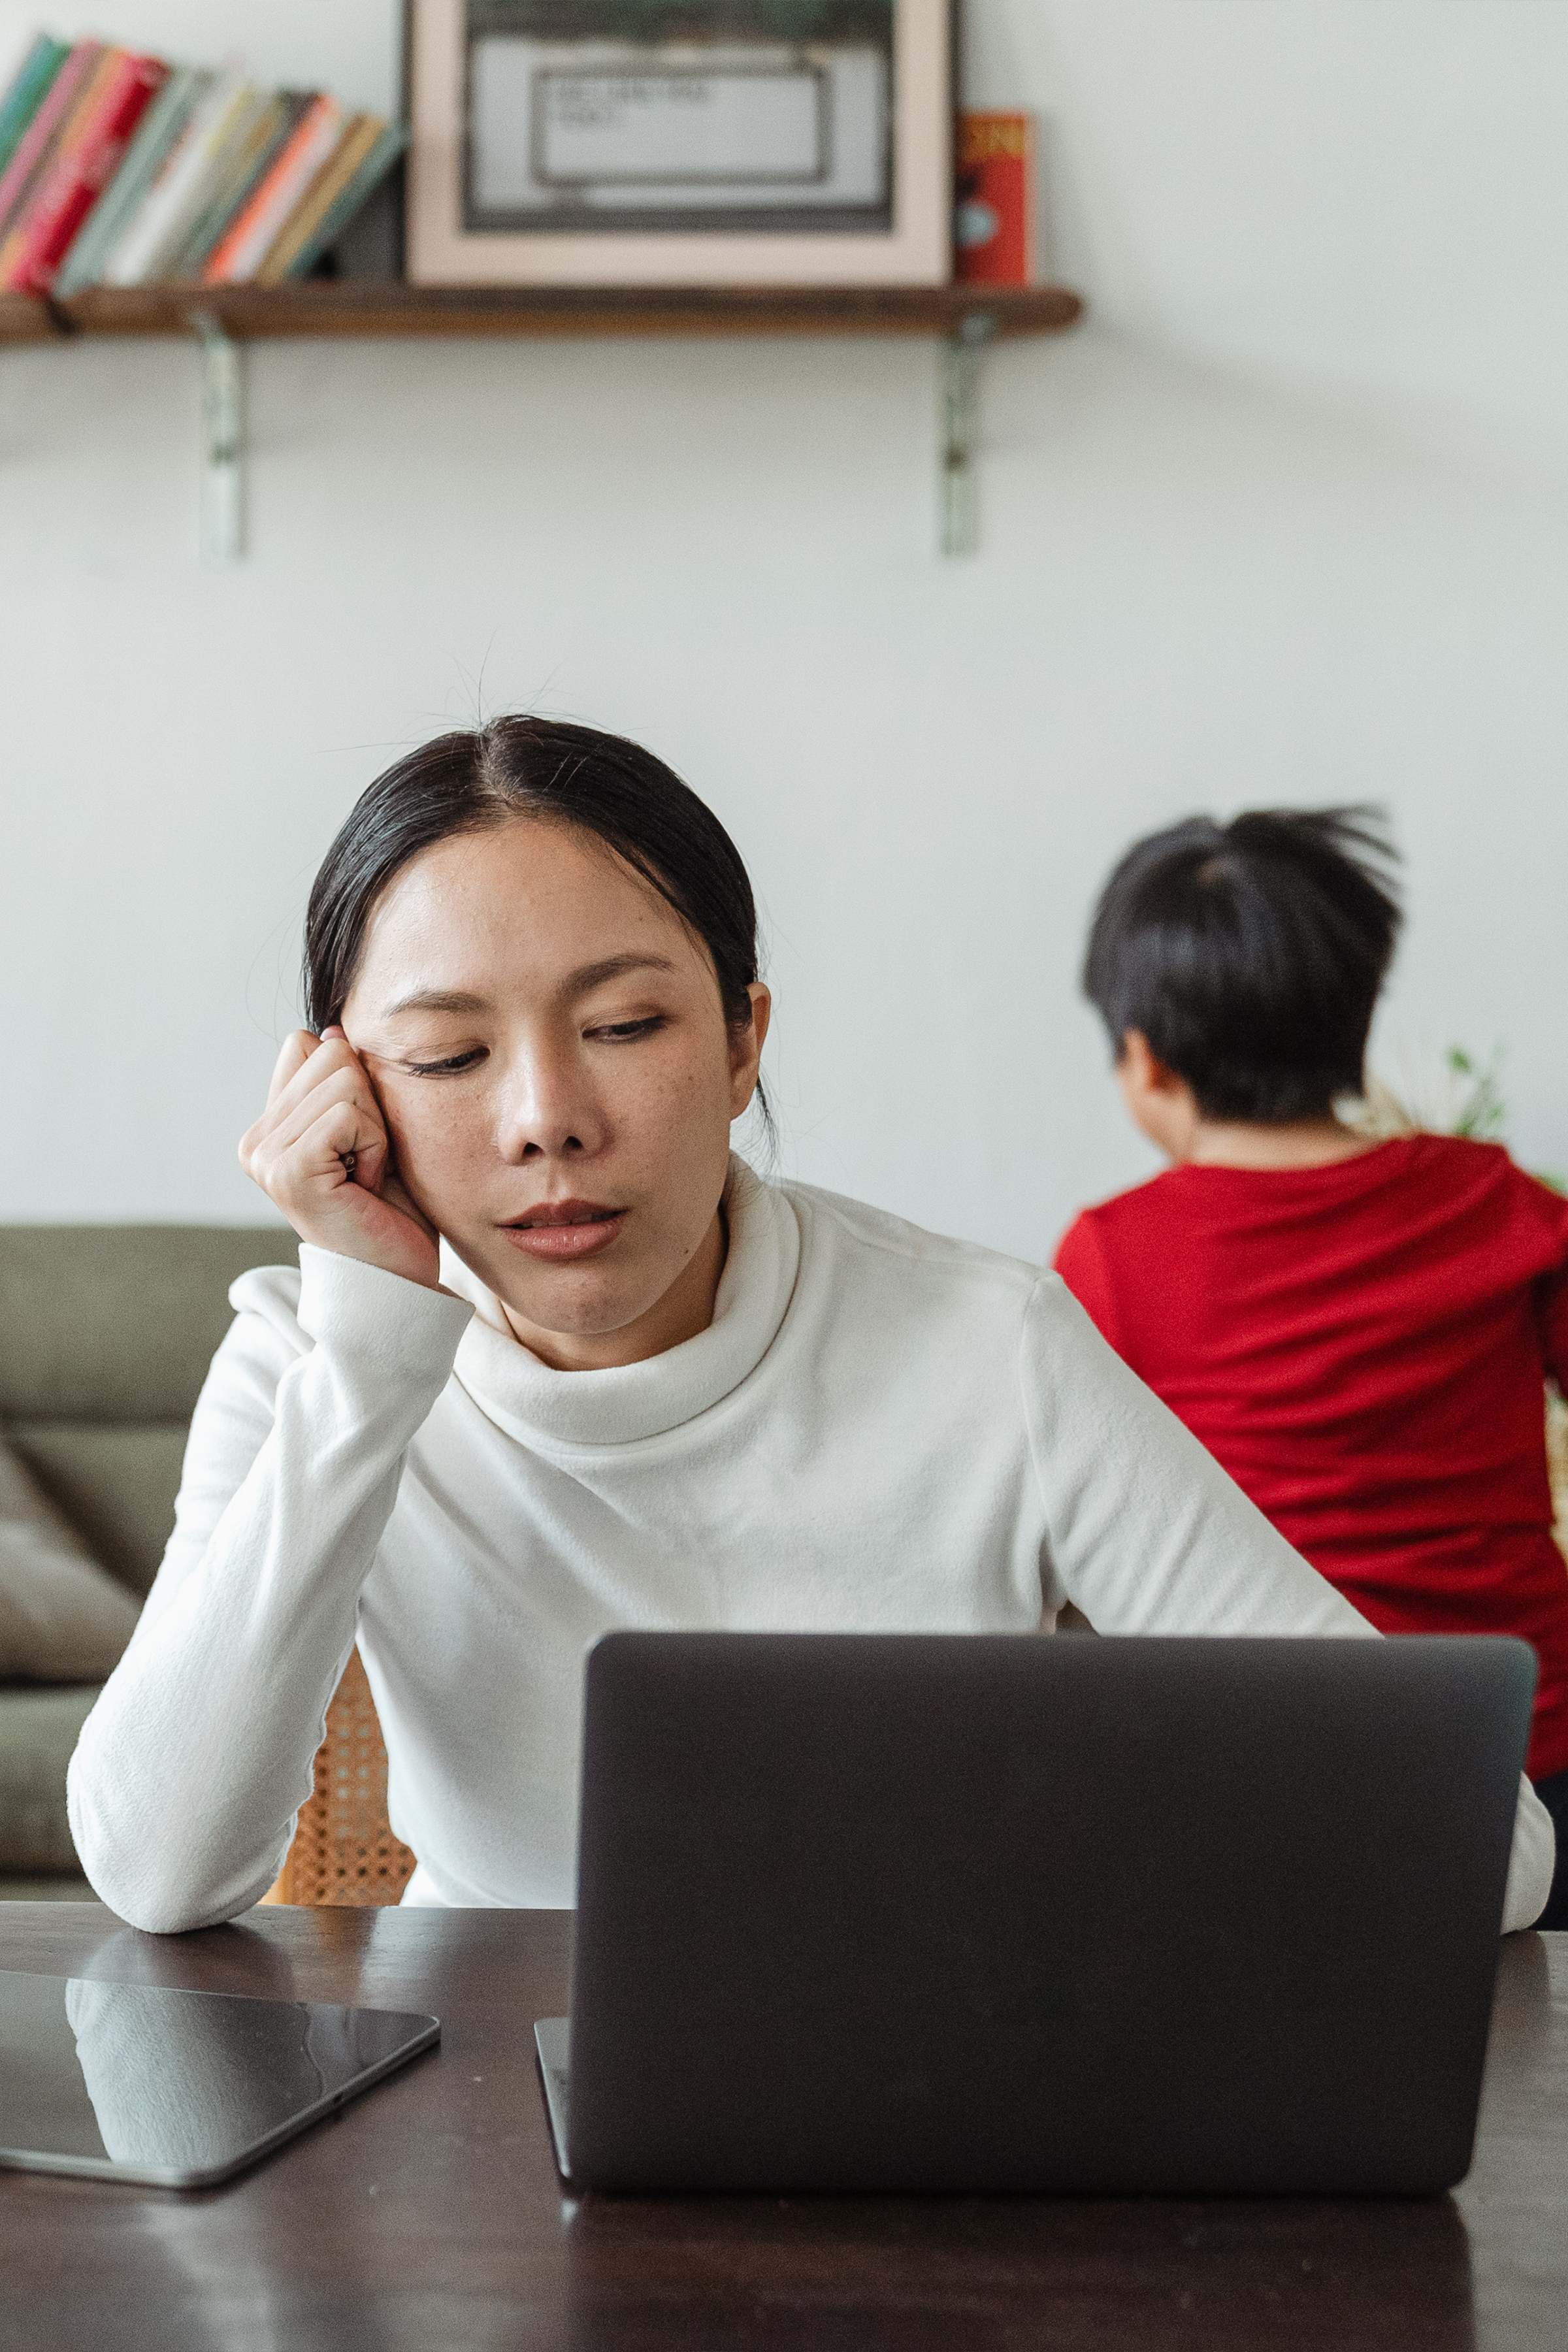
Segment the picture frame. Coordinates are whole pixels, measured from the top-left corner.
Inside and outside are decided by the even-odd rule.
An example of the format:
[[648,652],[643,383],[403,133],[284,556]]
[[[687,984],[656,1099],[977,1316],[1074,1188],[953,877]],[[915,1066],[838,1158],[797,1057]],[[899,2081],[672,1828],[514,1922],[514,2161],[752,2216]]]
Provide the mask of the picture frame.
[[407,278],[423,286],[936,286],[952,278],[953,0],[407,0]]

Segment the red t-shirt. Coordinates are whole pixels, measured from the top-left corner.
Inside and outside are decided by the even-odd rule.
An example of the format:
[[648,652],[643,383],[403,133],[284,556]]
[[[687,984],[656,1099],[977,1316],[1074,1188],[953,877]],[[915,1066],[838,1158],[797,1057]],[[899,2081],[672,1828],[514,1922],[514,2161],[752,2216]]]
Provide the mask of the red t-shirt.
[[1279,1172],[1184,1165],[1080,1215],[1059,1245],[1055,1265],[1110,1344],[1194,1433],[1289,1540],[1378,1628],[1392,1632],[1510,1632],[1533,1643],[1541,1668],[1528,1769],[1537,1780],[1568,1769],[1568,1570],[1553,1540],[1543,1433],[1543,1378],[1568,1376],[1568,1202],[1514,1167],[1502,1147],[1422,1134],[1325,1167]]

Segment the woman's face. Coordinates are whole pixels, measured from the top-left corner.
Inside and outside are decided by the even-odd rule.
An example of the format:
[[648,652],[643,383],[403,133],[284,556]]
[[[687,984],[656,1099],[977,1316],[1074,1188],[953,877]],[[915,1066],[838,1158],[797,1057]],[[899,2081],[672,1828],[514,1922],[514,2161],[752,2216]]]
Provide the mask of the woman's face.
[[753,984],[752,1025],[738,1033],[726,1024],[710,957],[668,904],[593,835],[525,816],[435,845],[402,869],[375,908],[342,1024],[382,1102],[402,1183],[461,1258],[500,1297],[519,1336],[547,1360],[570,1368],[638,1360],[706,1327],[724,1251],[718,1210],[727,1170],[730,1124],[750,1103],[767,1023],[768,992]]

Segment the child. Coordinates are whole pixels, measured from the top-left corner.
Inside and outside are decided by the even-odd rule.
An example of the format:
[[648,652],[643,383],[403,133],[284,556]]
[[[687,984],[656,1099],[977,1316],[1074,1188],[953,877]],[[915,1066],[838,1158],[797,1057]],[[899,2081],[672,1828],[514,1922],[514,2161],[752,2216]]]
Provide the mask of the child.
[[[1249,812],[1225,826],[1195,818],[1137,844],[1113,872],[1095,911],[1083,985],[1110,1034],[1118,1081],[1132,1119],[1173,1164],[1165,1173],[1080,1215],[1058,1247],[1056,1266],[1103,1334],[1302,1554],[1385,1633],[1511,1633],[1532,1643],[1540,1667],[1528,1769],[1568,1848],[1568,1572],[1553,1540],[1543,1429],[1543,1380],[1568,1381],[1568,1202],[1514,1167],[1501,1147],[1427,1133],[1369,1142],[1335,1118],[1335,1097],[1361,1091],[1366,1035],[1401,919],[1383,866],[1392,852],[1364,810]],[[1561,1863],[1542,1927],[1568,1925],[1568,1864]]]

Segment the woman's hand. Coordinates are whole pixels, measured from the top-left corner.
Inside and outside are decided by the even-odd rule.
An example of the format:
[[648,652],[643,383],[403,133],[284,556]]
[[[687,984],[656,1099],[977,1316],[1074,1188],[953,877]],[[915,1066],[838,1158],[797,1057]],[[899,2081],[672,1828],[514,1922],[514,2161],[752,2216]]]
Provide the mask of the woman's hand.
[[330,1026],[321,1037],[298,1030],[285,1043],[273,1073],[266,1111],[240,1140],[239,1160],[246,1172],[278,1206],[302,1240],[433,1288],[439,1285],[438,1236],[395,1178],[386,1125],[369,1077],[340,1026]]

